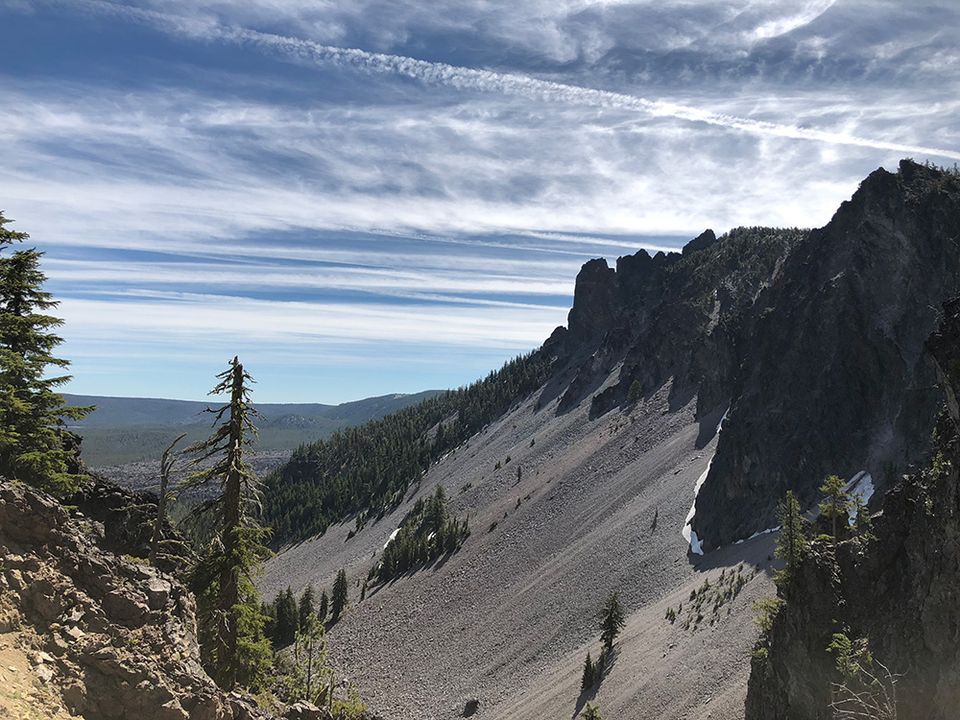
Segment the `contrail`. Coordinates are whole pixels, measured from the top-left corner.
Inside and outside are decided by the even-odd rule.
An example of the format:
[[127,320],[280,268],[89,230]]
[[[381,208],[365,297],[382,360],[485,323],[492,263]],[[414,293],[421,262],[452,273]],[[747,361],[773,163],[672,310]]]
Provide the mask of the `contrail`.
[[[292,59],[317,65],[343,67],[371,74],[387,74],[407,77],[426,84],[447,86],[457,89],[522,97],[548,103],[605,108],[632,111],[651,117],[666,117],[754,134],[868,148],[906,154],[960,160],[960,151],[906,144],[836,132],[763,121],[705,110],[695,107],[621,93],[544,80],[525,75],[462,67],[403,56],[325,45],[304,39],[180,17],[154,11],[120,6],[106,0],[81,0],[80,4],[93,11],[107,13],[150,24],[174,34],[256,48]],[[75,8],[78,3],[68,3]]]

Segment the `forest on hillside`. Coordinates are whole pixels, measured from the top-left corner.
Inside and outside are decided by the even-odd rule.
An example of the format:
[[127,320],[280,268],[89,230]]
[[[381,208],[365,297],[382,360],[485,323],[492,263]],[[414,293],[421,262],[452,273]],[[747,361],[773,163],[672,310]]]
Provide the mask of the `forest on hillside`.
[[357,513],[358,528],[369,518],[379,516],[400,503],[407,491],[433,463],[465,441],[545,382],[549,375],[551,360],[542,349],[511,359],[502,368],[467,386],[444,393],[381,419],[335,433],[329,439],[302,446],[296,450],[288,463],[270,476],[265,483],[264,524],[273,529],[272,542],[277,545],[298,541],[323,533],[329,525]]

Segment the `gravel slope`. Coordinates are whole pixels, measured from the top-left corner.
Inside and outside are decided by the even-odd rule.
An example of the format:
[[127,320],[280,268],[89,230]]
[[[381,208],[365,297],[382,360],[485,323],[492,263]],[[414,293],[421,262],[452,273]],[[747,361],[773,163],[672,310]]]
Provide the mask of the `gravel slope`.
[[[433,467],[401,508],[347,540],[353,522],[330,528],[324,536],[287,549],[269,562],[261,586],[268,599],[289,584],[297,593],[310,582],[328,589],[338,568],[345,567],[351,580],[351,605],[345,617],[329,633],[332,657],[343,674],[358,683],[374,710],[391,719],[460,718],[467,699],[480,699],[480,717],[519,719],[573,717],[584,700],[579,691],[582,662],[588,647],[598,654],[596,610],[609,590],[619,590],[630,615],[615,664],[595,696],[605,716],[628,718],[742,718],[750,649],[756,637],[750,610],[751,601],[773,591],[766,571],[772,542],[768,536],[691,560],[679,531],[693,499],[693,487],[713,453],[716,439],[711,437],[723,407],[698,426],[692,405],[669,408],[669,385],[625,414],[615,411],[590,421],[586,402],[563,415],[556,415],[556,403],[531,397]],[[443,563],[418,571],[372,592],[360,604],[357,586],[415,498],[431,492],[439,482],[446,488],[455,512],[470,515],[472,534],[462,549]],[[677,606],[702,582],[743,561],[761,567],[715,626],[692,633],[664,620],[667,605]]]

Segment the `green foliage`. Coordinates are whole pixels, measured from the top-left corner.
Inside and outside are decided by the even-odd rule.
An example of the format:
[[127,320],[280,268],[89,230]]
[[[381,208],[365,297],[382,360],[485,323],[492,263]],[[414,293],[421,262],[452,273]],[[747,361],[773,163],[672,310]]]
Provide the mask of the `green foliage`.
[[192,488],[215,484],[218,489],[213,497],[198,506],[196,512],[207,517],[214,535],[193,571],[191,579],[198,601],[202,657],[206,670],[222,688],[231,689],[240,686],[256,689],[262,685],[265,673],[271,662],[270,647],[264,633],[265,618],[261,610],[261,603],[252,580],[270,553],[264,545],[268,532],[255,519],[259,504],[259,482],[244,457],[257,433],[251,419],[255,412],[250,404],[248,384],[253,381],[235,356],[226,370],[217,376],[218,382],[210,395],[229,394],[229,401],[214,412],[214,430],[209,438],[188,448],[197,469],[191,473],[185,485]]
[[[292,590],[289,586],[285,591],[280,591],[267,608],[268,614],[271,618],[269,635],[275,648],[285,648],[295,641],[296,633],[302,628],[299,605]],[[310,622],[310,618],[304,618],[304,625]]]
[[364,720],[366,709],[354,685],[348,684],[346,697],[336,695],[334,670],[330,664],[324,626],[315,615],[310,615],[304,628],[297,630],[291,651],[284,656],[278,668],[281,681],[281,694],[289,702],[304,701],[328,709],[333,720]]
[[820,502],[819,507],[822,517],[831,523],[831,533],[835,544],[839,537],[840,527],[846,527],[850,510],[853,506],[850,496],[845,490],[845,485],[842,479],[836,475],[829,475],[819,489],[825,496],[824,500]]
[[588,702],[581,714],[582,720],[602,720],[599,708]]
[[329,524],[340,521],[353,513],[366,510],[373,516],[382,514],[400,503],[409,487],[420,479],[429,466],[508,410],[514,403],[540,386],[549,375],[549,359],[538,351],[509,361],[503,368],[464,388],[444,393],[381,419],[336,433],[327,440],[298,448],[287,464],[268,479],[264,516],[274,529],[274,538],[278,543],[302,540],[325,531]]
[[796,577],[796,572],[808,549],[809,544],[805,530],[805,521],[802,516],[799,502],[792,491],[788,491],[779,508],[779,516],[781,529],[777,539],[775,555],[785,563],[784,567],[776,573],[775,578],[778,587],[785,590],[792,584]]
[[301,632],[305,631],[315,618],[314,597],[314,589],[312,585],[308,585],[302,594],[298,606],[298,625]]
[[329,609],[329,599],[326,590],[322,590],[318,612],[318,617],[321,622],[326,621]]
[[[66,407],[63,397],[54,390],[70,380],[70,375],[47,376],[47,368],[65,369],[70,363],[54,355],[54,350],[63,340],[54,333],[63,321],[46,313],[59,304],[42,288],[46,278],[39,266],[43,254],[34,248],[0,256],[0,475],[18,479],[63,497],[75,490],[81,480],[77,455],[78,443],[63,427],[64,418],[79,420],[93,408]],[[25,233],[13,231],[5,227],[10,222],[0,211],[0,252],[30,237]]]
[[331,602],[331,616],[332,622],[337,622],[343,610],[346,606],[348,602],[348,585],[345,570],[341,569],[337,575],[333,586]]
[[760,629],[763,637],[767,636],[772,628],[775,620],[786,603],[781,598],[771,597],[766,597],[755,602],[753,606],[754,612],[754,621]]
[[592,659],[590,652],[588,650],[584,663],[581,686],[582,691],[592,688],[596,683],[596,667]]
[[836,668],[838,672],[845,681],[853,680],[858,677],[864,667],[869,668],[873,662],[866,640],[862,639],[851,640],[846,633],[832,633],[831,641],[827,647],[827,651],[834,655]]
[[628,394],[628,402],[632,404],[637,402],[642,396],[643,390],[642,385],[638,380],[634,380],[629,387]]
[[[241,576],[238,585],[238,602],[223,611],[220,606],[221,589],[219,581],[215,579],[204,586],[195,590],[198,612],[198,630],[202,664],[214,680],[223,687],[241,686],[255,692],[264,688],[273,660],[272,650],[265,634],[265,625],[269,616],[263,612],[257,591],[248,577]],[[220,630],[228,624],[236,639],[233,644],[224,642]]]
[[607,653],[611,651],[616,638],[625,625],[625,613],[620,601],[618,592],[610,592],[600,614],[600,622],[601,634],[600,638]]
[[461,520],[447,511],[444,489],[438,485],[434,493],[428,498],[421,498],[403,520],[396,536],[384,549],[380,562],[371,571],[378,582],[385,582],[406,572],[438,559],[459,549],[470,533],[468,519]]
[[[691,591],[681,629],[695,632],[705,621],[713,625],[721,619],[723,606],[728,604],[737,597],[745,585],[757,574],[757,569],[746,573],[742,563],[735,569],[723,569],[713,583],[707,577],[700,587]],[[684,611],[681,603],[677,610],[667,609],[666,618],[672,625]]]

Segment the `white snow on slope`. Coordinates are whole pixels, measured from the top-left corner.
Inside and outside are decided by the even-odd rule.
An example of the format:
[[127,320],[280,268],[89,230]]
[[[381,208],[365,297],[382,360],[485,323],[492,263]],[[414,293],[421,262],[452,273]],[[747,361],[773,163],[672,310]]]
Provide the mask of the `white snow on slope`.
[[[687,516],[684,523],[681,533],[683,537],[689,544],[691,553],[703,555],[702,544],[693,529],[691,524],[696,512],[696,500],[700,490],[708,475],[714,458],[712,457],[706,468],[696,482],[694,488],[694,498]],[[716,435],[718,435],[722,429],[723,423],[729,412],[729,406],[721,418],[717,426]]]
[[399,527],[393,531],[390,535],[387,541],[384,543],[383,548],[384,549],[393,541],[401,529]]

